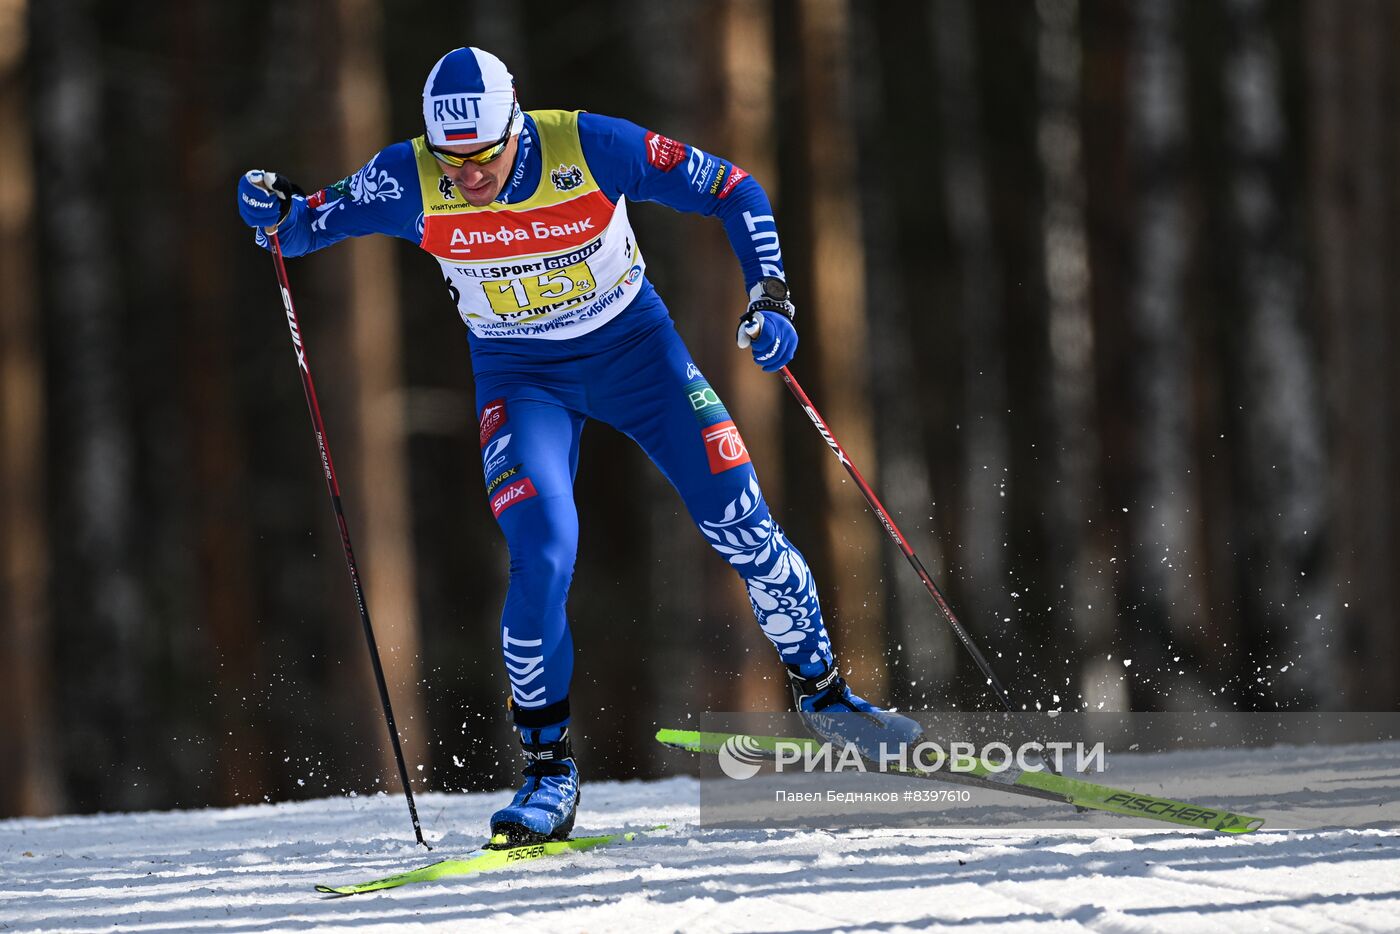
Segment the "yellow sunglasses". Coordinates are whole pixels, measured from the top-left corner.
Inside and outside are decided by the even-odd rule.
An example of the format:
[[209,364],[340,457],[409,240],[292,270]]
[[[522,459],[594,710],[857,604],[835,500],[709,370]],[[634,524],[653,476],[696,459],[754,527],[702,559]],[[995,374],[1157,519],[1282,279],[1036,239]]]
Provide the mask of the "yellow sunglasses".
[[495,144],[485,149],[465,155],[440,150],[424,137],[427,147],[437,160],[450,167],[459,168],[469,162],[478,165],[486,165],[500,157],[508,144],[517,110],[519,104],[513,104],[504,132]]

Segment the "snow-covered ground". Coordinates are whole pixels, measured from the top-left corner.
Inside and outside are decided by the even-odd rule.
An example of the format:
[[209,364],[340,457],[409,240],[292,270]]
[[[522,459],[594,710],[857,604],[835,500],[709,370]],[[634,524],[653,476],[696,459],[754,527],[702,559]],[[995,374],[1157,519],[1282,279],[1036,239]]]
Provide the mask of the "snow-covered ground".
[[[1271,789],[1237,807],[1285,826],[1293,808],[1313,830],[1268,829],[1241,838],[1174,829],[896,830],[783,831],[698,829],[700,781],[685,776],[657,782],[586,783],[578,834],[670,825],[628,843],[489,873],[346,898],[319,897],[312,885],[362,881],[470,851],[505,794],[421,794],[418,805],[434,853],[413,848],[402,798],[348,798],[214,810],[0,821],[0,931],[258,932],[319,930],[374,931],[879,931],[1188,932],[1400,930],[1400,822],[1366,820],[1395,802],[1397,746],[1385,743],[1355,756],[1362,765],[1344,780],[1309,777],[1292,797]],[[1196,786],[1209,781],[1212,764],[1235,777],[1254,755],[1184,753],[1176,775]],[[1288,768],[1273,754],[1265,777],[1274,779]],[[1131,763],[1111,781],[1123,786],[1133,780]],[[1335,823],[1326,821],[1329,799],[1337,804]]]

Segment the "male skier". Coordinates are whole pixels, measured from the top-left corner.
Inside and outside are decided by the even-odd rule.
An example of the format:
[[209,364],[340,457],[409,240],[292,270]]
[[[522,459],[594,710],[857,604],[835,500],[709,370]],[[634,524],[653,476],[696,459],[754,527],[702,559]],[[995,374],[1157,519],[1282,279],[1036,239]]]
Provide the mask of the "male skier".
[[[589,418],[608,423],[636,441],[682,496],[701,533],[744,580],[756,619],[786,665],[798,711],[879,714],[879,709],[853,693],[838,672],[808,565],[770,515],[738,429],[682,342],[650,281],[628,218],[628,201],[656,201],[680,211],[719,216],[739,259],[751,301],[738,324],[737,340],[767,372],[790,362],[798,344],[771,204],[758,182],[733,163],[619,119],[582,112],[520,111],[512,77],[498,57],[477,48],[459,48],[442,57],[429,73],[423,92],[424,135],[383,148],[356,173],[309,196],[272,172],[250,171],[238,183],[238,207],[260,245],[270,246],[264,229],[275,228],[285,255],[299,256],[352,236],[380,233],[409,239],[436,257],[470,336],[486,497],[510,548],[510,581],[501,621],[502,650],[510,684],[513,719],[527,759],[524,784],[509,806],[492,815],[491,831],[512,843],[567,838],[575,820],[580,784],[568,734],[573,648],[565,607],[576,554],[578,528],[573,492],[581,429]],[[884,715],[902,731],[918,732],[910,720]]]

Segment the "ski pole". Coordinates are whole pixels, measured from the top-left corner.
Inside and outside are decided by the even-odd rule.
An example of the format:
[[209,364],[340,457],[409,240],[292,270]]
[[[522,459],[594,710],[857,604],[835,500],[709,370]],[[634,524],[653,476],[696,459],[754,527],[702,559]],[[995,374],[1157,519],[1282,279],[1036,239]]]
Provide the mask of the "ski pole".
[[872,489],[853,464],[825,421],[788,368],[784,366],[780,371],[783,379],[827,444],[855,482],[891,539],[895,542],[917,574],[952,628],[956,636],[972,657],[1001,702],[1008,711],[1014,710],[1006,692],[985,658],[958,619],[943,595]]
[[331,503],[339,528],[344,553],[389,733],[417,842],[431,851],[423,836],[383,670],[353,550],[336,475],[297,317],[295,312],[279,238],[274,227],[266,231],[272,243],[274,262],[287,321],[318,446]]

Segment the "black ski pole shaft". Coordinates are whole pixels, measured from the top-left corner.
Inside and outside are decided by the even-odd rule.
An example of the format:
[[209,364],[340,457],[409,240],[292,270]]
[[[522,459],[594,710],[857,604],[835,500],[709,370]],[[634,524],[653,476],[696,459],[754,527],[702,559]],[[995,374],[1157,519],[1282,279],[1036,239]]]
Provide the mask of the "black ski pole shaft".
[[888,535],[897,545],[920,578],[959,640],[972,657],[991,688],[1008,711],[1014,710],[1006,691],[982,653],[960,622],[944,596],[888,513],[834,435],[825,421],[788,368],[784,366],[780,371],[783,379],[827,444],[855,482]]
[[300,329],[291,294],[279,238],[274,229],[269,231],[278,282],[306,399],[315,433],[329,495],[340,533],[342,546],[362,625],[402,785],[407,802],[417,843],[431,849],[424,839],[395,720],[385,677],[352,546],[337,479]]

